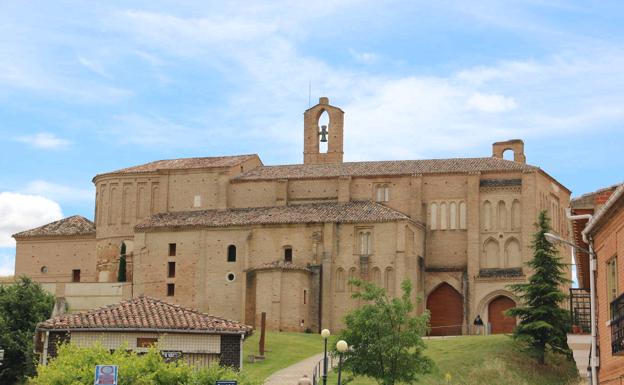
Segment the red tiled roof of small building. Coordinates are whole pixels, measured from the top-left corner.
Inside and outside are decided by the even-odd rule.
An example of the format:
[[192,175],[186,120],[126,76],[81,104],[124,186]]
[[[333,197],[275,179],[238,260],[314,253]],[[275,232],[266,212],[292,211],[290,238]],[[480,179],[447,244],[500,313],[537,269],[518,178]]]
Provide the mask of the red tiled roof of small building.
[[95,223],[79,215],[75,215],[39,227],[18,233],[13,235],[14,238],[42,237],[65,236],[79,236],[94,235],[96,231]]
[[38,324],[36,329],[43,330],[85,330],[92,329],[118,331],[122,330],[183,331],[230,334],[248,334],[252,332],[252,327],[238,322],[213,316],[145,296],[140,296],[130,300],[123,301],[118,304],[84,312],[60,315]]
[[351,202],[333,202],[269,207],[194,211],[162,213],[154,215],[139,224],[134,228],[138,231],[155,230],[161,228],[217,227],[240,226],[259,224],[286,224],[309,223],[375,223],[411,219],[402,213],[380,204],[369,201],[353,201]]
[[244,155],[210,157],[200,157],[160,160],[147,163],[97,175],[94,179],[101,175],[114,174],[128,174],[154,172],[161,170],[192,169],[230,167],[235,166],[250,159],[259,157],[255,154],[246,154]]
[[307,164],[272,166],[261,166],[237,176],[234,180],[298,179],[330,177],[349,176],[401,175],[437,173],[461,173],[481,171],[515,171],[538,170],[537,167],[517,162],[496,158],[453,158],[447,159],[410,160],[353,162],[320,164]]

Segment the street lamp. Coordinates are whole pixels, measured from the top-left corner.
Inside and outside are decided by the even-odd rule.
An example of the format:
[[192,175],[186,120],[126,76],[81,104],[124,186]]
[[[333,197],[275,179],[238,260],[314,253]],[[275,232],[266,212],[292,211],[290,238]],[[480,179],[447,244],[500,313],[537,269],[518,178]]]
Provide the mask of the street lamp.
[[348,345],[346,341],[342,340],[341,340],[337,342],[336,347],[339,353],[339,357],[338,376],[338,385],[341,385],[341,372],[343,355],[348,349]]
[[[584,239],[584,241],[588,243],[589,249],[583,248],[552,233],[545,233],[544,235],[547,241],[553,244],[565,244],[577,250],[587,253],[590,258],[590,314],[591,334],[592,342],[590,364],[592,381],[591,382],[592,385],[597,384],[597,373],[596,369],[597,363],[597,358],[596,354],[597,348],[596,314],[595,291],[595,280],[596,260],[596,255],[593,250],[591,240]],[[578,218],[579,217],[585,217],[580,215],[576,218],[581,219],[587,219],[585,218]],[[576,219],[575,217],[570,217],[570,219]]]
[[324,352],[323,373],[323,385],[326,385],[327,381],[327,370],[328,366],[327,353],[327,340],[331,334],[329,330],[324,328],[321,332],[321,336],[324,340]]

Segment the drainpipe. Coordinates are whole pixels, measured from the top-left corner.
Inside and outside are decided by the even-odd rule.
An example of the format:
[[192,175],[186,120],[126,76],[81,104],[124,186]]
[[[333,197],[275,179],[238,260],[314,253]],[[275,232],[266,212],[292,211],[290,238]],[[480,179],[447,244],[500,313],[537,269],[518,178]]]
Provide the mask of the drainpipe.
[[244,362],[243,355],[243,345],[245,337],[245,334],[241,334],[240,344],[239,359],[240,362],[239,367],[239,372],[242,372],[243,368],[243,360]]
[[[590,309],[591,341],[590,367],[591,371],[591,385],[598,385],[597,376],[598,359],[597,352],[597,336],[596,313],[596,289],[595,284],[596,262],[595,254],[593,250],[593,240],[587,237],[583,231],[582,236],[583,241],[588,244],[589,248],[590,276]],[[571,209],[566,209],[567,218],[570,220],[574,220],[587,219],[588,221],[592,219],[592,214],[571,215]]]
[[49,331],[46,331],[45,333],[43,349],[42,356],[42,363],[44,366],[47,365],[48,348],[49,338]]

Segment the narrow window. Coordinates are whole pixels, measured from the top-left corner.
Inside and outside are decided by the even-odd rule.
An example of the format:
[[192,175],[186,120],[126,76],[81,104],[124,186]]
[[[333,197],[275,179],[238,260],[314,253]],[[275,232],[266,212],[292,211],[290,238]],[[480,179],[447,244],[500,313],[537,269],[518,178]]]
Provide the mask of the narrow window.
[[360,232],[360,255],[370,255],[371,253],[371,246],[370,248],[371,236],[370,238],[371,233],[369,232]]
[[234,245],[230,245],[229,247],[228,245],[227,258],[227,262],[236,262],[237,254],[236,246]]
[[176,256],[177,246],[176,248],[176,243],[169,243],[169,256]]
[[170,278],[174,278],[176,273],[176,262],[168,262],[168,277]]
[[[617,257],[612,257],[607,263],[607,300],[609,303],[616,299],[618,295],[617,269]],[[613,314],[610,315],[613,316]]]
[[73,270],[72,271],[72,282],[80,282],[80,276],[81,272],[80,269],[75,269]]
[[303,303],[304,305],[307,304],[307,290],[304,290],[303,293]]
[[175,284],[171,283],[170,283],[168,284],[167,285],[167,296],[174,296],[175,294]]
[[438,207],[437,203],[431,203],[430,208],[430,229],[432,230],[436,230],[437,228],[438,211]]
[[384,188],[384,201],[387,202],[389,201],[390,197],[390,187],[386,186]]
[[193,207],[197,208],[200,207],[201,207],[201,195],[195,195],[194,198]]
[[284,261],[287,262],[292,262],[292,256],[293,256],[292,252],[292,248],[290,247],[286,247],[284,250]]

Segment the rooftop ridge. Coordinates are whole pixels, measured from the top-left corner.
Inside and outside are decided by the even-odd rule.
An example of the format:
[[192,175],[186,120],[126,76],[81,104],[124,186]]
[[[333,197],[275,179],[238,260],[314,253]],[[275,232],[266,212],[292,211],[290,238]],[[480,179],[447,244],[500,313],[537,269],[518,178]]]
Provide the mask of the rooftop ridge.
[[16,238],[35,237],[58,236],[75,236],[95,234],[96,231],[94,222],[80,215],[74,215],[42,225],[38,227],[13,234],[12,237]]

